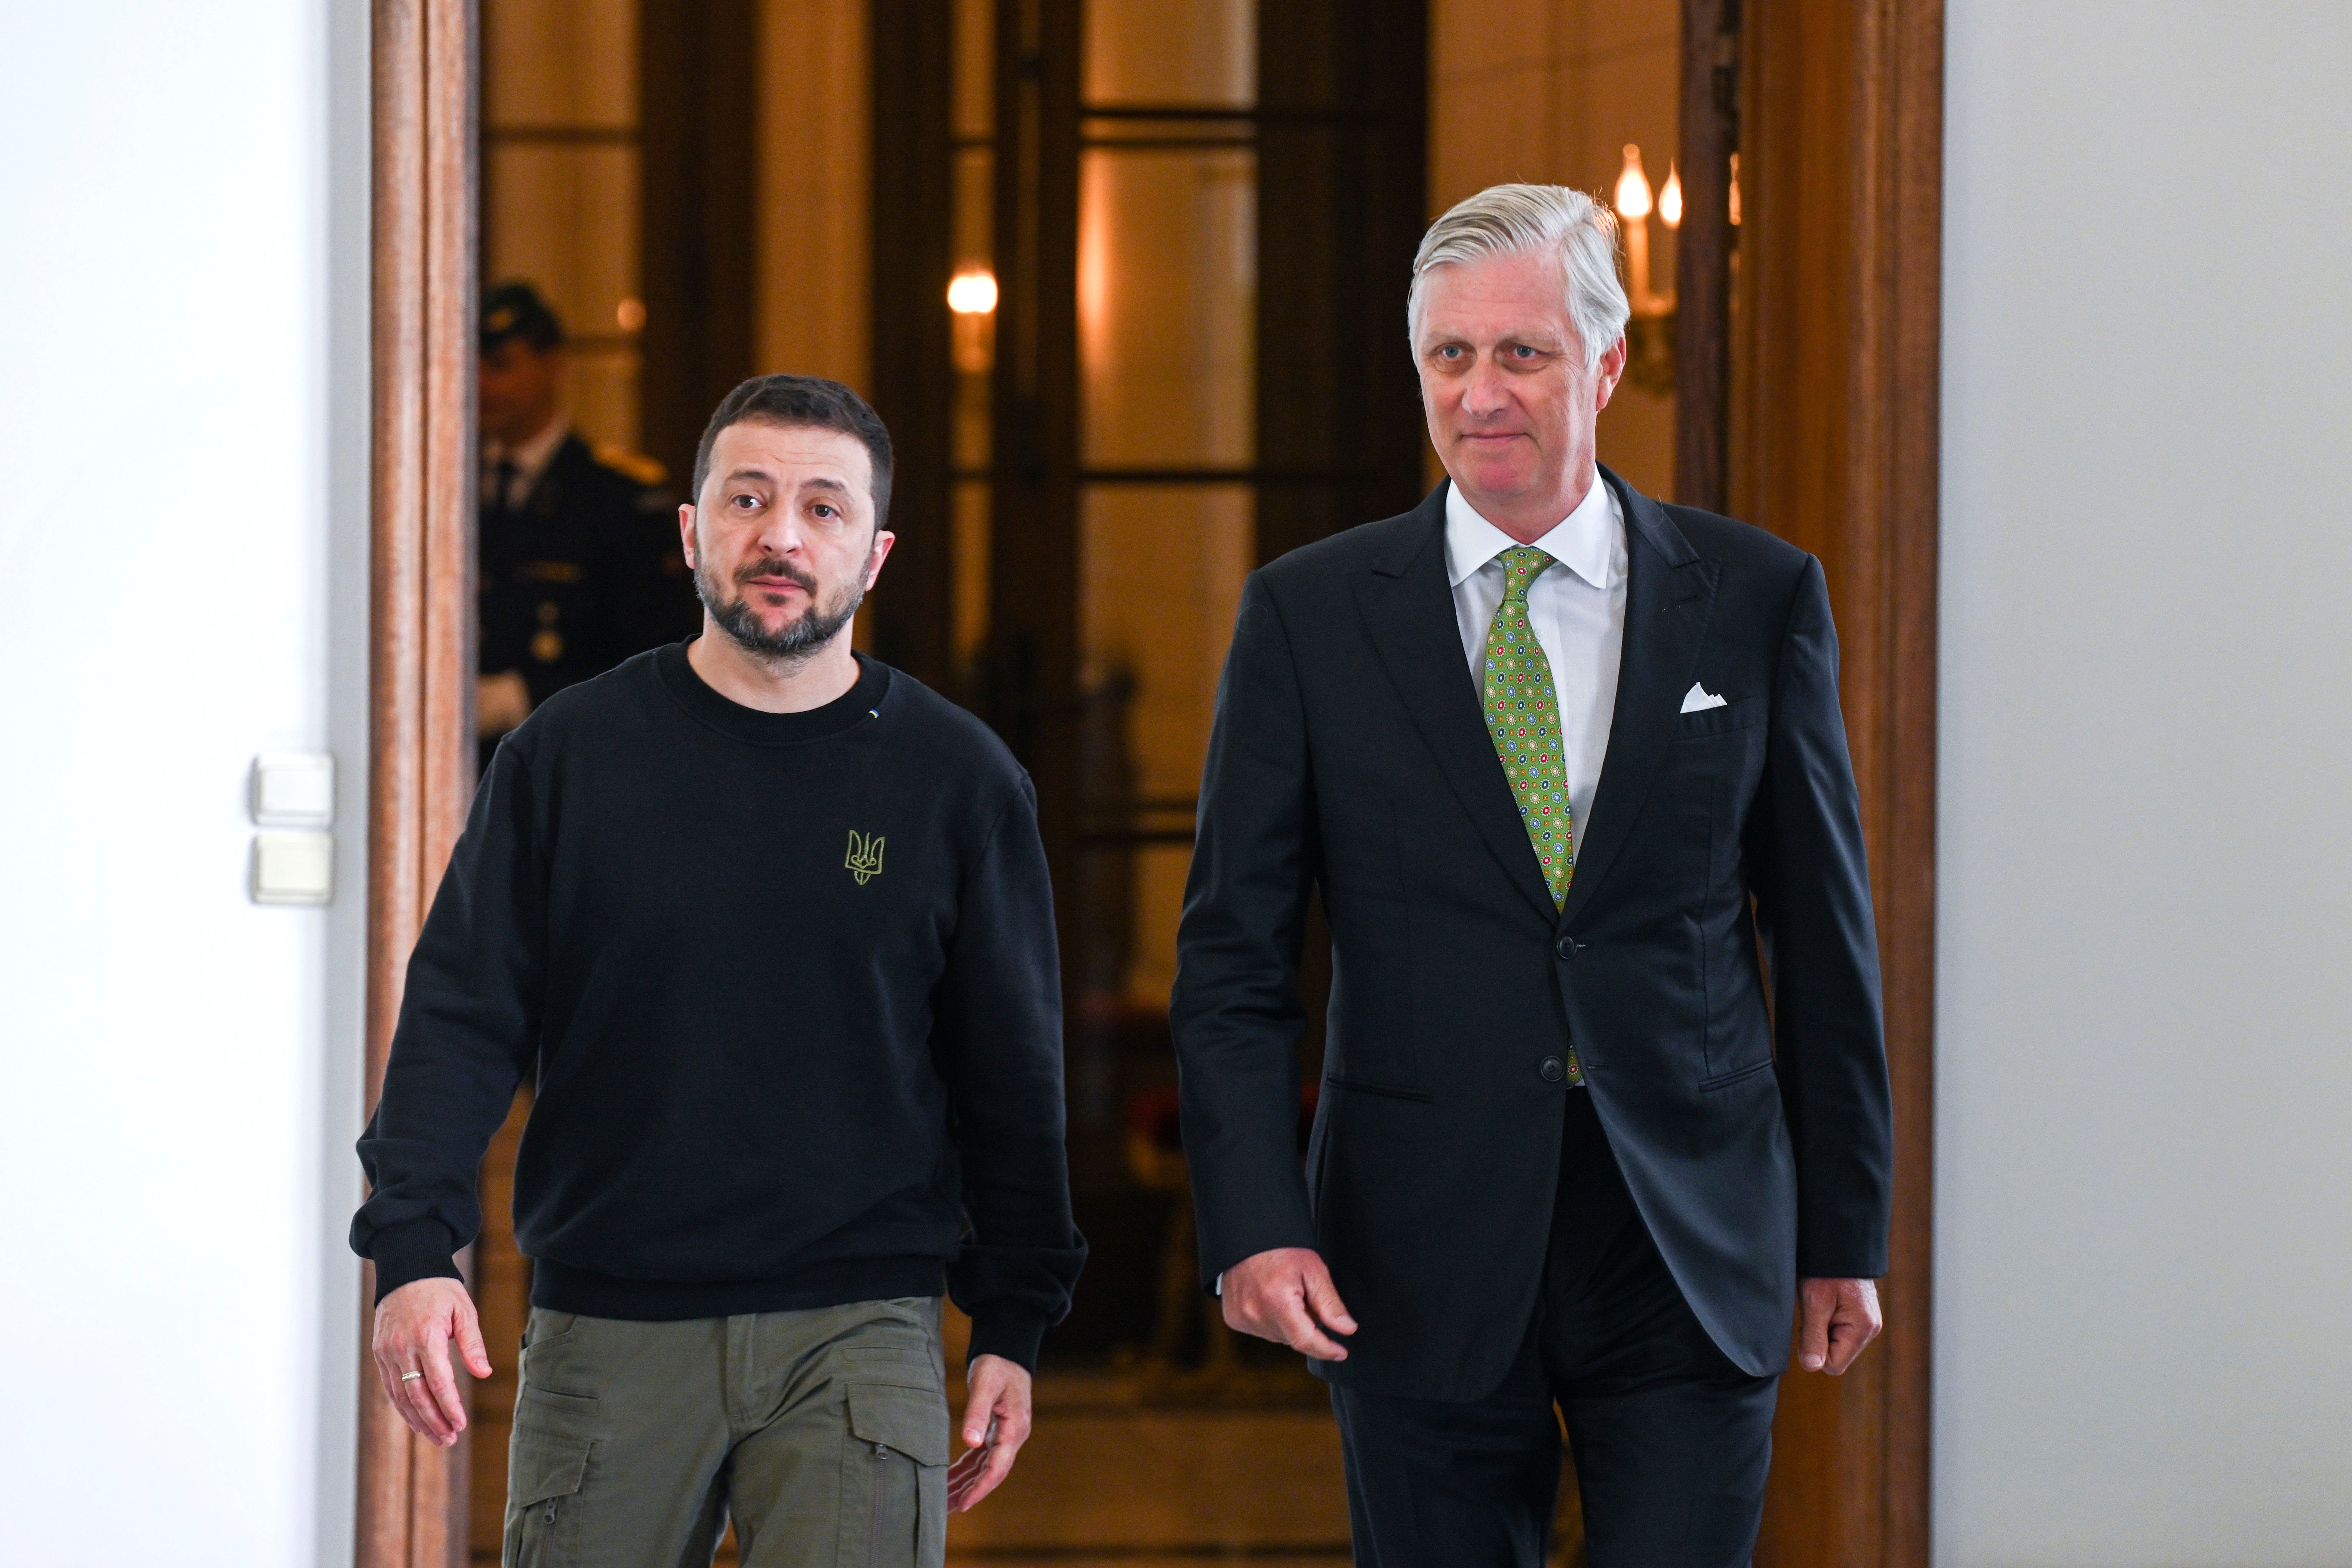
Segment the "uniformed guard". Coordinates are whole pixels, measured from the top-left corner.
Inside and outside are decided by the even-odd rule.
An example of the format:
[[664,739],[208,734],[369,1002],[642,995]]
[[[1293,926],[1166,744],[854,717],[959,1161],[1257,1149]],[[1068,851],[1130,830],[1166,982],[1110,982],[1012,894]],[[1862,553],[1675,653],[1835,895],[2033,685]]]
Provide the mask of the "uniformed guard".
[[482,303],[478,405],[483,464],[479,514],[479,650],[477,724],[484,765],[496,742],[554,691],[603,672],[637,651],[691,635],[700,613],[681,553],[676,499],[666,491],[661,464],[615,445],[592,446],[572,429],[560,401],[565,369],[564,334],[555,315],[530,284],[510,280],[489,290]]

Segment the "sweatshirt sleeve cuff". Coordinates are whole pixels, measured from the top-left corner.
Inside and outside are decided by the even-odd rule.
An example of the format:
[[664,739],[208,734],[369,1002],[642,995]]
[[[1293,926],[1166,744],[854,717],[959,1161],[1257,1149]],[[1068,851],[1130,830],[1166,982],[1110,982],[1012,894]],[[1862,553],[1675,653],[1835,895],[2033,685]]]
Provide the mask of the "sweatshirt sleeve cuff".
[[1045,1317],[1013,1309],[998,1309],[985,1311],[974,1318],[967,1361],[984,1355],[995,1355],[1009,1361],[1034,1374],[1046,1323]]
[[420,1219],[383,1228],[373,1238],[370,1254],[376,1269],[375,1302],[380,1303],[388,1293],[417,1279],[432,1278],[464,1278],[455,1264],[448,1231],[434,1219]]

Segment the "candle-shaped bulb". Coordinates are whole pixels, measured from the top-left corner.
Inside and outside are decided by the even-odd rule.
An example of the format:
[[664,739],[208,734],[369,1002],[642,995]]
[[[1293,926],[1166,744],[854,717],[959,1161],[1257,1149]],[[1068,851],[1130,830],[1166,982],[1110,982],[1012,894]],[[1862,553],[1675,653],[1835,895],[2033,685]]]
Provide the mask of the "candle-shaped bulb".
[[1729,157],[1728,219],[1732,226],[1740,226],[1742,217],[1740,174],[1740,158],[1738,153],[1732,153]]
[[1659,194],[1657,209],[1659,216],[1669,229],[1677,229],[1683,212],[1683,196],[1677,165],[1671,159],[1669,178]]
[[1643,219],[1652,212],[1654,204],[1652,188],[1643,167],[1640,150],[1637,144],[1629,143],[1624,146],[1624,163],[1615,187],[1614,205],[1618,215],[1629,223]]

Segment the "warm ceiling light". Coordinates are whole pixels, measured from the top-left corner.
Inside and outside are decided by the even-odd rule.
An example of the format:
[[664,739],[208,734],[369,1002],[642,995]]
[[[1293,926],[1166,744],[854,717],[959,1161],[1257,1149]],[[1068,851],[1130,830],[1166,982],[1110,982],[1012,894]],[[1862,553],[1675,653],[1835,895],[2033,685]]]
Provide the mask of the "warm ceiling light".
[[1677,229],[1683,212],[1683,195],[1676,164],[1671,159],[1669,179],[1659,194],[1657,210],[1662,221],[1671,229]]
[[1630,222],[1644,218],[1652,212],[1654,204],[1652,188],[1643,170],[1638,144],[1627,143],[1624,147],[1624,165],[1615,187],[1614,205],[1619,216]]
[[952,311],[961,315],[983,315],[994,311],[998,299],[998,286],[992,275],[985,270],[958,274],[951,281],[948,290],[948,302]]
[[646,313],[646,307],[641,300],[632,297],[619,300],[614,311],[616,324],[621,331],[628,332],[637,331],[645,326]]

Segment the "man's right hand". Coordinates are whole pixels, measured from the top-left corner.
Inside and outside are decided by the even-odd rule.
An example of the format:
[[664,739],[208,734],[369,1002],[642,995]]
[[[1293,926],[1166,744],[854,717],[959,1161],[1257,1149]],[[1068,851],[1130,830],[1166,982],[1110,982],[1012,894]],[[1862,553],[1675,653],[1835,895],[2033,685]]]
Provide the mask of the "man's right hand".
[[1336,1362],[1347,1359],[1347,1350],[1326,1334],[1352,1335],[1359,1326],[1347,1310],[1319,1255],[1308,1247],[1276,1248],[1249,1257],[1223,1273],[1221,1293],[1224,1321],[1233,1329],[1287,1345],[1314,1359]]
[[412,1430],[440,1447],[451,1447],[468,1423],[448,1353],[453,1342],[475,1378],[488,1377],[492,1371],[479,1330],[477,1310],[462,1282],[451,1278],[428,1278],[409,1282],[386,1295],[375,1309],[373,1355],[386,1394]]

